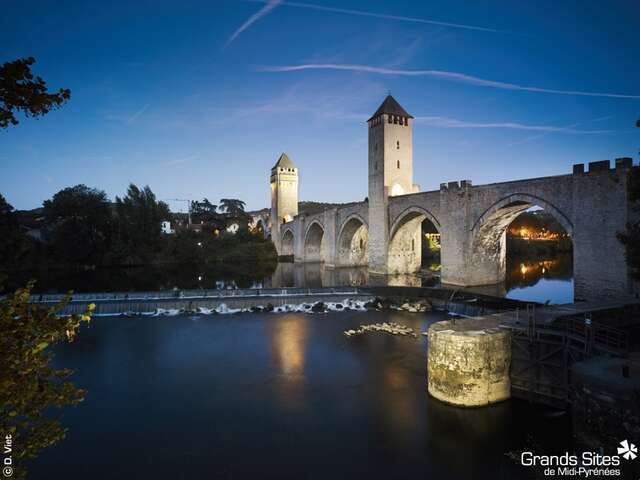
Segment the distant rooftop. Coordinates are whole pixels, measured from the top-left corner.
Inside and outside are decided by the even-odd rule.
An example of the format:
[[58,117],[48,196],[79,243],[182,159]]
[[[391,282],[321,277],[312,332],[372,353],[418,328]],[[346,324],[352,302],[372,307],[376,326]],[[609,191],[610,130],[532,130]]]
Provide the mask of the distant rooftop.
[[407,112],[391,95],[388,95],[376,111],[369,120],[377,117],[382,114],[386,114],[395,115],[403,117],[415,118]]

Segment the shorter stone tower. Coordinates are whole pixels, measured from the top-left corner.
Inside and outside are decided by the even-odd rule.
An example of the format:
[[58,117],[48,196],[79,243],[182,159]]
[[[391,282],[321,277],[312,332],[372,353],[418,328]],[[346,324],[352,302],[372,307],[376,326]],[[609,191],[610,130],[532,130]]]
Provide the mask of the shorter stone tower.
[[286,153],[282,153],[278,160],[271,170],[270,182],[271,196],[271,237],[279,255],[283,254],[281,247],[281,225],[292,220],[298,213],[298,169],[290,159]]

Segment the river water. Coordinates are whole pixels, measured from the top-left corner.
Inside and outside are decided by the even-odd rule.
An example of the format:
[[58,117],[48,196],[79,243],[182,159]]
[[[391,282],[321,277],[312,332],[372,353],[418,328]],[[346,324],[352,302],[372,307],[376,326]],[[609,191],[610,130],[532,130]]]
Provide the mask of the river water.
[[[4,284],[9,290],[21,286],[31,278],[37,279],[35,293],[65,293],[70,290],[78,292],[137,291],[169,290],[174,288],[185,289],[294,287],[322,287],[356,285],[436,286],[440,284],[439,275],[440,265],[435,264],[417,274],[388,276],[377,276],[369,274],[366,268],[326,268],[319,264],[280,263],[276,266],[244,265],[240,263],[233,265],[171,265],[129,268],[103,268],[82,271],[52,270],[11,274]],[[508,257],[505,282],[497,285],[470,288],[470,290],[497,296],[529,301],[560,303],[569,303],[573,301],[573,271],[571,254],[557,254],[549,257],[529,258]]]
[[74,343],[57,346],[55,364],[76,370],[73,381],[89,393],[79,406],[65,410],[61,420],[69,430],[66,440],[42,453],[30,466],[31,478],[102,479],[203,479],[207,478],[350,479],[359,478],[502,479],[529,478],[529,473],[506,456],[506,452],[545,445],[538,453],[564,452],[571,441],[569,419],[515,400],[480,409],[459,409],[442,404],[426,394],[426,337],[414,338],[375,333],[349,338],[342,331],[367,323],[395,321],[422,333],[433,322],[446,318],[445,312],[417,313],[383,311],[312,314],[289,313],[139,317],[98,317],[82,330]]

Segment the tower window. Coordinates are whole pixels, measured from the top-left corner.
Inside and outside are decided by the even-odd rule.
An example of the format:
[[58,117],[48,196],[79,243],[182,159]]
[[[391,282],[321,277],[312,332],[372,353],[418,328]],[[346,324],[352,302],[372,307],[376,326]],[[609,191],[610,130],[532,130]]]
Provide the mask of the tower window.
[[407,126],[408,126],[408,119],[406,116],[404,119],[404,125]]
[[397,168],[400,169],[400,162],[401,161],[397,160]]
[[415,239],[412,238],[411,249],[413,251],[415,251]]
[[360,249],[363,249],[363,240],[364,239],[360,238],[359,243]]
[[399,151],[400,147],[400,143],[401,142],[397,141],[397,148]]
[[396,116],[393,117],[393,122],[394,124],[398,124],[398,117]]
[[392,116],[390,115],[388,115],[388,123],[391,124],[392,122]]

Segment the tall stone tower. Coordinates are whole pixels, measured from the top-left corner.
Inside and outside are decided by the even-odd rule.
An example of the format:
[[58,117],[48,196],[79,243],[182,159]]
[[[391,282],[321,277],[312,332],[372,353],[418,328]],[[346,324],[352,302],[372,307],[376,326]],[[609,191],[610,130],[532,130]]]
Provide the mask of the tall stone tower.
[[271,194],[271,237],[279,255],[291,254],[294,252],[282,252],[280,228],[282,224],[292,220],[298,213],[298,169],[290,159],[286,153],[282,153],[278,160],[271,170],[270,182]]
[[389,236],[388,213],[388,197],[416,192],[420,190],[413,182],[412,129],[413,117],[389,94],[380,106],[368,121],[368,139],[369,147],[368,159],[369,206],[369,270],[378,273],[388,273],[388,254]]

